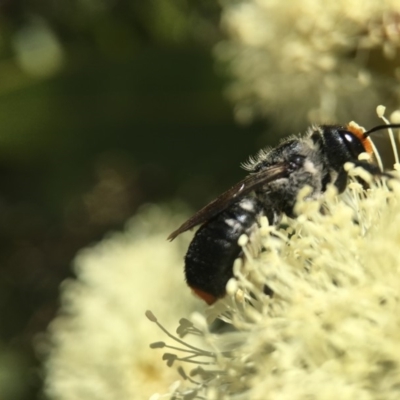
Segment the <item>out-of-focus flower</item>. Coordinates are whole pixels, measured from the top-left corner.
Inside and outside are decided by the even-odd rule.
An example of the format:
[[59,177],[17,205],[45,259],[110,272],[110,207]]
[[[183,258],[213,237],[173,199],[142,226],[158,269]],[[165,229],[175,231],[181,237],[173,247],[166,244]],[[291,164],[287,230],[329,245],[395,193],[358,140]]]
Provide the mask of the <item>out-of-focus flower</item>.
[[20,28],[13,38],[13,46],[18,64],[21,69],[28,74],[40,78],[50,76],[58,72],[62,67],[64,56],[61,45],[56,36],[45,21],[39,18],[32,18],[28,24]]
[[[246,255],[244,265],[238,262],[235,269],[238,282],[227,286],[231,296],[210,308],[210,317],[220,314],[232,328],[218,334],[210,333],[204,323],[200,323],[205,347],[213,349],[213,357],[199,355],[198,361],[212,361],[213,365],[193,368],[191,376],[197,383],[190,383],[175,393],[175,399],[195,398],[220,399],[309,399],[330,400],[335,398],[346,399],[398,399],[400,380],[400,259],[398,248],[400,241],[400,182],[395,180],[372,183],[367,192],[354,180],[340,198],[332,187],[318,201],[300,200],[296,207],[299,217],[293,220],[287,219],[281,228],[270,226],[264,218],[258,235],[265,251],[256,252],[251,240],[244,248]],[[370,179],[364,172],[355,168],[349,172]],[[274,292],[272,296],[264,294],[265,285]]]
[[50,351],[46,364],[45,392],[49,399],[66,400],[86,400],[93,399],[116,400],[148,398],[153,392],[168,388],[169,384],[177,377],[175,371],[166,368],[159,360],[159,355],[148,347],[150,343],[158,339],[160,333],[145,317],[145,311],[149,308],[162,317],[167,326],[173,327],[182,315],[190,313],[198,303],[184,284],[182,268],[182,259],[187,243],[185,236],[171,243],[166,240],[167,235],[182,221],[182,216],[160,207],[152,206],[145,209],[130,221],[125,232],[113,234],[97,245],[82,251],[75,260],[76,279],[64,283],[62,289],[62,306],[60,314],[51,324],[47,338],[38,341],[38,350]]
[[384,97],[386,105],[396,108],[400,103],[400,51],[400,3],[396,0],[357,0],[328,2],[320,0],[291,1],[263,0],[224,0],[223,5],[223,25],[228,33],[228,39],[217,46],[216,53],[219,59],[228,62],[233,76],[233,82],[229,88],[228,94],[236,103],[236,115],[239,121],[247,122],[257,115],[266,115],[280,118],[276,122],[286,127],[300,127],[306,116],[314,123],[341,122],[360,119],[366,125],[373,125],[371,111]]

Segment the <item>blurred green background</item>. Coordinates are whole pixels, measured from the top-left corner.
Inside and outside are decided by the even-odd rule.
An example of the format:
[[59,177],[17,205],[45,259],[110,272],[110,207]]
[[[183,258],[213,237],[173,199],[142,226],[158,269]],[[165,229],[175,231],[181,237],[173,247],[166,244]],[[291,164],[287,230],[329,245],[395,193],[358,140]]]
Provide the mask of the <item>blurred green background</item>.
[[142,203],[180,199],[197,208],[244,175],[238,165],[267,141],[262,136],[266,127],[266,121],[257,121],[244,128],[234,123],[232,108],[222,94],[229,76],[224,65],[217,65],[212,54],[214,45],[224,36],[219,27],[220,8],[215,0],[57,0],[1,0],[0,5],[0,275],[0,400],[36,399],[41,389],[40,361],[34,351],[34,341],[56,313],[59,283],[71,274],[70,263],[79,249],[101,238],[106,232],[120,228]]

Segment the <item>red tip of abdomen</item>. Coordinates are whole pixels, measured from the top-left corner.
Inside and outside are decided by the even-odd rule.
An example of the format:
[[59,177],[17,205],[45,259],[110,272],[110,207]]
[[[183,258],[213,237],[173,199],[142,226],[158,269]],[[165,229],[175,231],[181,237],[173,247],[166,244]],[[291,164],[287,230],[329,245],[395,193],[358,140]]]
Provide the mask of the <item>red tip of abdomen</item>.
[[213,295],[203,291],[194,287],[191,287],[192,290],[195,294],[196,295],[205,301],[208,305],[212,305],[214,303],[219,299]]

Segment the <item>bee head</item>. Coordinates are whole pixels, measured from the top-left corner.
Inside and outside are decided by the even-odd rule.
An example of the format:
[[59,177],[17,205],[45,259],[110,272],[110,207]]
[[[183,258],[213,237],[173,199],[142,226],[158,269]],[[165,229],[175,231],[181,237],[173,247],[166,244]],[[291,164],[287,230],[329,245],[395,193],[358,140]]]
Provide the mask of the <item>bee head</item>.
[[391,128],[400,128],[400,124],[387,124],[377,126],[367,131],[365,131],[360,127],[353,123],[351,123],[345,126],[331,125],[323,125],[320,127],[319,136],[316,131],[312,136],[313,141],[319,140],[322,141],[321,146],[325,149],[325,153],[331,167],[332,167],[338,171],[346,162],[358,160],[359,155],[365,152],[369,154],[373,154],[373,146],[369,137],[371,133],[381,130]]

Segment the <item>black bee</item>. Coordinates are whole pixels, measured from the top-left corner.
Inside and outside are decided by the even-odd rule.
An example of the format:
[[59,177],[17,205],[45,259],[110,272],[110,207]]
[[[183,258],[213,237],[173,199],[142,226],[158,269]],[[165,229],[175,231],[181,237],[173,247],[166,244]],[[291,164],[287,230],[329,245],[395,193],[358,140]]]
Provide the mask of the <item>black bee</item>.
[[256,158],[251,158],[244,168],[251,172],[247,177],[222,194],[196,213],[171,234],[168,239],[172,240],[180,234],[202,223],[189,246],[185,259],[185,273],[187,283],[195,293],[210,305],[218,299],[224,297],[228,280],[233,277],[233,261],[241,255],[241,248],[238,244],[239,237],[243,234],[249,234],[257,224],[260,216],[265,215],[271,224],[278,224],[283,214],[295,218],[294,206],[300,190],[306,185],[312,188],[309,198],[318,198],[326,189],[328,184],[334,184],[340,193],[346,189],[348,177],[343,165],[348,161],[361,167],[373,175],[384,175],[378,166],[367,161],[358,159],[359,155],[365,152],[372,155],[373,149],[369,135],[373,132],[388,128],[399,128],[400,124],[380,125],[365,132],[352,123],[346,126],[332,125],[312,126],[304,137],[290,137],[275,148],[260,151]]

